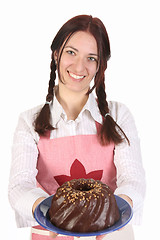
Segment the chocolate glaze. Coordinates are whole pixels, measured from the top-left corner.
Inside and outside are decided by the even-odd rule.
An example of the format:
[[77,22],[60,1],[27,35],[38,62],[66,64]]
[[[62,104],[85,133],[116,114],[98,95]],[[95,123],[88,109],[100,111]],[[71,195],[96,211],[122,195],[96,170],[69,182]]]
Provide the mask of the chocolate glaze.
[[85,179],[76,179],[66,182],[62,186],[58,188],[56,193],[53,197],[51,206],[49,210],[50,221],[56,226],[62,229],[74,232],[78,232],[82,233],[87,232],[93,232],[102,230],[112,226],[115,222],[119,220],[120,216],[116,201],[114,196],[110,188],[105,184],[98,180],[96,181],[92,179]]

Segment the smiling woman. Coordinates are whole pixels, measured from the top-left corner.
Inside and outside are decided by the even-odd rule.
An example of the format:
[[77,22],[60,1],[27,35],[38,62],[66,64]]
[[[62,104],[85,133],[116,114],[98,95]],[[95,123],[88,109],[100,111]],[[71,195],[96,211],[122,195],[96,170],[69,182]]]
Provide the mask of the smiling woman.
[[[63,25],[54,38],[51,47],[52,53],[50,77],[48,91],[45,104],[27,111],[21,114],[14,138],[13,147],[13,157],[11,169],[9,188],[9,196],[10,202],[15,211],[17,224],[19,227],[34,226],[32,230],[32,240],[41,239],[50,240],[49,232],[37,225],[33,216],[36,206],[45,198],[55,193],[58,187],[68,179],[88,177],[96,180],[100,180],[111,188],[113,193],[120,196],[126,200],[133,208],[134,215],[133,220],[136,224],[140,222],[145,189],[144,171],[142,166],[139,142],[136,128],[133,117],[128,109],[123,104],[116,102],[108,102],[106,98],[105,85],[105,72],[110,55],[110,44],[107,32],[105,27],[101,20],[87,15],[80,15],[71,19]],[[105,236],[105,239],[133,239],[133,232],[125,228],[125,230]],[[66,240],[70,240],[74,237],[65,237]],[[63,239],[63,237],[57,235],[57,239]],[[57,77],[58,85],[54,86]],[[91,93],[95,88],[95,94]],[[103,237],[98,236],[99,239]]]

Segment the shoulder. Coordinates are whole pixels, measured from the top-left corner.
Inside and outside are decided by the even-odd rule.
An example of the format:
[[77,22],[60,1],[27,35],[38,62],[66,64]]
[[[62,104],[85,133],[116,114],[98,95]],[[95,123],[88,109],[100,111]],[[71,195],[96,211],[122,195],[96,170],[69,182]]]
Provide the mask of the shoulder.
[[44,105],[41,105],[37,106],[28,110],[24,111],[25,112],[20,113],[18,122],[16,130],[16,133],[20,133],[25,132],[27,135],[27,133],[31,135],[36,139],[38,139],[39,138],[37,133],[35,132],[34,127],[34,123],[33,125],[35,118],[36,120],[37,115],[40,111],[43,106]]
[[34,121],[37,115],[40,111],[42,109],[43,105],[39,105],[37,106],[32,108],[25,111],[21,113],[20,114],[20,118],[21,118],[27,121],[27,122],[32,121]]
[[127,106],[125,104],[113,101],[112,100],[109,104],[110,114],[119,126],[120,126],[127,136],[130,142],[130,144],[132,144],[134,145],[135,143],[139,142],[138,132],[137,129],[134,118],[131,112]]
[[114,101],[110,101],[108,102],[110,113],[114,120],[117,122],[122,121],[120,120],[125,119],[130,116],[130,117],[132,116],[131,112],[128,107],[124,104],[120,102]]
[[133,116],[130,110],[125,104],[118,102],[115,101],[112,101],[108,102],[108,103],[110,111],[110,114],[119,126],[122,127],[123,130],[129,130],[134,129],[135,131],[135,121]]

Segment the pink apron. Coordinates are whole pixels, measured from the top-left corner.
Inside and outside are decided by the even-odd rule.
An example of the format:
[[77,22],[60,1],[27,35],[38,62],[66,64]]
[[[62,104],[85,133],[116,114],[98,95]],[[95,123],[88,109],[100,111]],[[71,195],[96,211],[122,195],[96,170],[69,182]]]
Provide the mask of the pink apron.
[[[116,169],[114,163],[114,143],[104,146],[100,145],[96,135],[81,135],[65,137],[58,138],[54,139],[50,139],[50,132],[47,137],[41,137],[38,144],[39,156],[37,164],[38,173],[37,176],[37,185],[47,192],[50,195],[54,194],[57,188],[65,182],[72,179],[85,178],[92,178],[96,180],[100,180],[110,186],[114,192],[116,188]],[[33,228],[32,240],[49,240],[54,239],[48,236],[48,231],[43,229],[39,226]],[[70,240],[74,237],[57,236],[57,240],[61,239],[66,240]],[[97,131],[98,131],[100,124],[96,122]]]

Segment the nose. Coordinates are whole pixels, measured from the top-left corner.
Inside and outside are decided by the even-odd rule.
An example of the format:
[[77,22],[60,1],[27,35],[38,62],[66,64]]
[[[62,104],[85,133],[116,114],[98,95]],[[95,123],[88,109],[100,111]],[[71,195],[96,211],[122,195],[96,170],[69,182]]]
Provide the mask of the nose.
[[83,58],[79,57],[75,59],[74,67],[77,74],[78,72],[79,74],[82,73],[84,74],[85,66],[85,62]]

